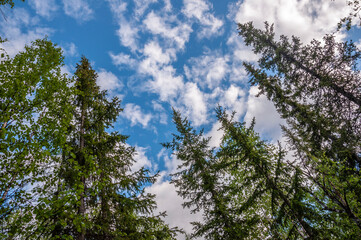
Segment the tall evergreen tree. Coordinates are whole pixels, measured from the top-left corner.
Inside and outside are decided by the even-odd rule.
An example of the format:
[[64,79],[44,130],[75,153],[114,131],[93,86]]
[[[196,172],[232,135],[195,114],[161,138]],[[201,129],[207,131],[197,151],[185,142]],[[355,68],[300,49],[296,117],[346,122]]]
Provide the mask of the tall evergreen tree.
[[291,40],[282,35],[280,41],[276,41],[273,27],[266,25],[266,31],[255,29],[251,22],[244,24],[239,24],[240,35],[244,38],[246,44],[253,46],[254,52],[261,55],[258,68],[246,62],[245,66],[251,77],[251,85],[257,85],[263,94],[273,101],[282,118],[287,120],[288,126],[283,129],[297,155],[302,168],[302,173],[309,182],[308,191],[311,195],[318,209],[329,214],[331,222],[337,223],[343,233],[349,234],[347,239],[358,239],[361,234],[361,184],[361,175],[360,171],[361,157],[361,97],[359,71],[357,65],[361,55],[355,44],[349,41],[341,42],[336,42],[334,36],[328,35],[324,37],[324,42],[313,40],[309,45],[303,45],[299,39],[293,36]]
[[244,123],[236,122],[220,108],[216,111],[224,133],[221,144],[217,149],[208,147],[209,138],[203,137],[202,131],[197,133],[186,119],[182,119],[179,113],[175,112],[173,118],[179,134],[175,135],[172,142],[163,145],[173,150],[175,154],[182,162],[177,173],[173,175],[172,181],[178,189],[179,195],[186,199],[184,206],[192,209],[193,212],[203,212],[203,222],[194,223],[194,232],[190,238],[204,237],[208,239],[303,239],[307,238],[316,239],[347,239],[350,235],[343,233],[341,228],[327,218],[327,213],[319,211],[315,206],[315,202],[307,191],[306,179],[302,173],[301,169],[286,162],[284,149],[262,141],[253,129],[254,123],[247,128]]
[[51,201],[41,210],[49,213],[46,215],[52,217],[40,219],[46,229],[48,236],[53,239],[174,239],[176,229],[170,229],[161,219],[162,214],[154,216],[153,211],[156,207],[153,195],[144,193],[144,187],[154,182],[156,178],[143,168],[135,172],[131,168],[134,161],[135,149],[126,143],[127,137],[116,132],[109,132],[121,110],[118,97],[108,101],[106,91],[101,91],[96,83],[97,75],[87,60],[84,56],[76,67],[75,78],[75,94],[72,100],[74,105],[73,120],[68,132],[68,142],[62,153],[62,162],[57,172],[59,180],[51,196]]

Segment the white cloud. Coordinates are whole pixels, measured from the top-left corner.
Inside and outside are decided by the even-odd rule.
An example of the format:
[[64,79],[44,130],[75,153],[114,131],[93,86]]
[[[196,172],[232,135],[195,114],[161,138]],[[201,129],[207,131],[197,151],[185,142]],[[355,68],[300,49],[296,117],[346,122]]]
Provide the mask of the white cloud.
[[122,45],[126,47],[128,47],[133,51],[135,51],[139,48],[137,47],[138,29],[134,25],[127,21],[123,18],[121,18],[119,22],[119,29],[117,30],[117,34],[119,37]]
[[243,89],[239,87],[232,84],[231,84],[228,89],[222,92],[222,95],[220,100],[220,104],[221,106],[226,108],[231,112],[236,112],[235,114],[235,118],[238,119],[243,115],[246,109],[245,94],[246,96],[246,94]]
[[8,39],[8,41],[0,45],[1,48],[4,48],[9,56],[12,57],[20,51],[24,50],[25,45],[30,43],[36,39],[43,38],[47,35],[52,35],[53,30],[49,28],[38,27],[39,19],[30,15],[26,10],[19,8],[14,8],[13,11],[6,13],[8,17],[6,21],[0,21],[0,35],[3,37]]
[[209,140],[209,145],[210,147],[214,147],[216,148],[220,146],[221,141],[224,134],[224,132],[221,128],[221,123],[218,121],[212,125],[212,126],[211,130],[205,134],[205,137],[211,137],[210,142]]
[[[147,66],[147,71],[153,76],[153,80],[151,80],[146,83],[146,87],[152,92],[159,94],[161,101],[170,101],[177,96],[184,85],[182,76],[176,75],[176,70],[171,65],[156,69],[150,69],[150,65]],[[144,65],[143,68],[144,70]]]
[[309,41],[314,38],[322,38],[325,34],[334,31],[339,20],[346,15],[350,8],[346,5],[346,1],[325,1],[303,0],[281,0],[277,1],[259,0],[243,0],[232,6],[234,8],[238,8],[238,11],[234,13],[234,20],[237,22],[244,23],[249,21],[253,21],[256,27],[263,29],[265,21],[275,24],[275,30],[277,34],[293,35],[301,37],[302,40]]
[[157,112],[158,112],[159,123],[164,124],[168,124],[168,117],[165,111],[165,110],[162,105],[158,102],[153,100],[152,103],[153,109]]
[[162,65],[170,63],[171,59],[174,58],[175,58],[175,50],[171,48],[166,50],[164,53],[163,49],[160,46],[158,42],[154,41],[151,41],[144,46],[143,54],[151,61],[155,64],[160,65]]
[[152,164],[151,162],[146,155],[146,152],[148,148],[137,146],[135,146],[136,154],[135,152],[134,158],[135,162],[132,166],[132,171],[137,171],[141,168],[144,167],[148,169],[152,168]]
[[36,13],[43,17],[50,18],[54,12],[58,9],[58,5],[57,5],[55,0],[31,0],[30,3],[32,7],[36,10]]
[[268,137],[275,141],[281,139],[282,132],[281,131],[280,125],[286,123],[280,117],[275,108],[273,103],[267,99],[264,95],[257,97],[259,90],[257,86],[252,86],[249,91],[249,94],[247,104],[247,112],[243,120],[249,125],[255,116],[256,123],[255,127],[255,131],[261,134],[266,137]]
[[131,68],[135,68],[137,64],[137,61],[130,56],[130,55],[122,53],[120,53],[116,55],[112,53],[109,53],[110,57],[111,57],[112,61],[113,64],[119,67],[126,66],[130,67]]
[[77,56],[78,54],[77,48],[75,44],[71,42],[72,43],[68,43],[63,46],[62,47],[63,51],[63,55],[65,56],[74,57],[72,56]]
[[126,104],[124,109],[122,113],[121,114],[123,117],[131,121],[131,126],[136,126],[134,125],[138,124],[142,125],[143,128],[146,128],[152,118],[152,115],[143,113],[140,107],[140,106],[131,103],[127,103],[129,104]]
[[217,18],[208,11],[210,11],[212,7],[210,3],[204,0],[184,0],[184,7],[181,11],[189,18],[194,18],[198,20],[198,21],[202,26],[203,27],[197,34],[199,38],[209,38],[216,35],[220,35],[223,33],[221,29],[223,25],[223,21]]
[[[172,227],[178,227],[183,229],[188,233],[192,232],[193,225],[191,225],[191,222],[198,221],[202,222],[202,213],[192,214],[190,213],[190,209],[182,207],[183,199],[177,194],[175,186],[168,181],[166,177],[180,170],[176,168],[181,164],[181,160],[177,159],[175,155],[168,156],[166,149],[162,149],[157,155],[158,160],[163,159],[166,169],[166,171],[161,172],[160,176],[155,184],[154,184],[145,190],[156,195],[155,199],[157,203],[157,211],[162,212],[166,211],[167,215],[165,218],[165,222],[169,224]],[[177,240],[182,240],[186,239],[184,235],[177,236]]]
[[172,10],[172,6],[170,0],[164,0],[164,10],[169,12],[170,11]]
[[151,42],[146,44],[143,51],[146,58],[141,61],[139,65],[138,71],[140,74],[152,76],[152,80],[149,80],[146,84],[146,89],[152,92],[159,94],[161,101],[169,101],[178,95],[184,84],[182,77],[176,74],[176,70],[173,66],[169,64],[175,55],[175,50],[171,48],[163,51],[157,42]]
[[202,88],[207,87],[211,89],[215,87],[220,85],[221,82],[225,77],[228,71],[228,56],[222,56],[216,52],[211,52],[201,56],[197,58],[190,58],[189,63],[190,67],[184,66],[185,74],[189,80],[193,80],[199,84]]
[[157,0],[134,0],[135,6],[136,6],[135,9],[135,16],[138,18],[142,16],[149,6],[150,5],[157,2]]
[[[189,36],[192,31],[192,29],[189,25],[185,23],[181,23],[173,17],[169,16],[164,16],[162,17],[156,14],[153,11],[148,14],[143,23],[148,30],[152,33],[163,37],[172,43],[174,42],[179,49],[184,49],[185,43],[189,40]],[[178,25],[173,27],[170,25],[175,23],[174,22]]]
[[242,61],[253,62],[257,61],[259,58],[259,56],[255,54],[250,46],[245,46],[243,40],[237,33],[232,31],[227,41],[227,45],[232,52],[233,60],[234,61],[238,61],[238,62]]
[[114,90],[118,90],[123,87],[123,85],[120,81],[117,76],[116,76],[111,72],[105,70],[105,69],[101,69],[98,72],[97,84],[100,86],[101,90],[108,90],[112,91]]
[[131,49],[131,51],[135,52],[138,50],[138,46],[137,39],[139,38],[138,34],[139,30],[136,23],[127,20],[124,16],[124,14],[127,9],[127,3],[122,1],[123,0],[108,0],[110,7],[111,12],[112,11],[113,15],[119,26],[119,28],[117,31],[117,35],[119,36],[120,42],[122,45]]
[[187,82],[184,88],[184,91],[181,98],[181,103],[182,105],[181,110],[191,121],[193,126],[200,126],[200,125],[208,123],[207,114],[207,109],[208,111],[205,95],[201,92],[196,83],[188,82]]
[[[150,187],[145,190],[148,192],[156,195],[155,199],[157,203],[158,209],[154,212],[162,212],[166,211],[167,215],[165,218],[165,222],[169,224],[172,227],[179,227],[183,229],[188,233],[191,233],[193,227],[190,222],[198,221],[202,221],[202,214],[200,213],[195,214],[191,214],[189,209],[183,208],[181,204],[185,201],[177,194],[176,189],[173,184],[168,181],[158,181]],[[186,239],[184,235],[176,237],[178,240],[182,240]]]
[[64,9],[65,14],[75,19],[80,22],[84,22],[89,20],[93,18],[93,10],[90,8],[88,3],[84,0],[61,0],[63,1]]

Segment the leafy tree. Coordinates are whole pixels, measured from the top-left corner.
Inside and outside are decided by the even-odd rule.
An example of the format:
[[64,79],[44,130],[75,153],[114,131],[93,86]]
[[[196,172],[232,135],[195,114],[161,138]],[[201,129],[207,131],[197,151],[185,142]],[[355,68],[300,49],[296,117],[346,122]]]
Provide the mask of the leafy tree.
[[302,174],[309,182],[308,191],[320,211],[328,212],[330,217],[329,221],[337,224],[345,235],[345,239],[355,239],[360,238],[361,232],[361,176],[360,172],[361,154],[361,97],[359,72],[357,64],[360,58],[360,52],[351,41],[336,42],[333,35],[325,35],[323,43],[314,39],[309,45],[303,45],[299,39],[293,36],[291,40],[282,35],[280,41],[276,41],[273,27],[266,24],[266,31],[256,29],[251,23],[239,24],[239,34],[243,37],[246,44],[253,46],[254,52],[261,55],[257,67],[247,63],[244,65],[251,77],[251,85],[257,85],[263,94],[273,101],[282,118],[287,120],[288,126],[283,129],[297,155],[302,170]]
[[[96,84],[97,75],[87,60],[84,56],[76,67],[75,78],[75,94],[72,98],[74,107],[72,123],[67,132],[68,136],[67,145],[62,151],[62,161],[57,171],[58,180],[53,187],[54,191],[43,198],[43,203],[39,210],[38,221],[42,224],[37,229],[36,238],[41,234],[52,239],[168,239],[174,239],[176,229],[171,229],[161,220],[162,214],[156,216],[152,213],[155,208],[154,195],[144,193],[144,187],[154,182],[156,177],[149,174],[148,170],[142,169],[133,173],[131,168],[134,161],[135,149],[126,144],[127,137],[116,132],[109,132],[121,110],[118,98],[108,99],[105,91],[101,91]],[[46,199],[51,199],[47,204]]]
[[[15,4],[13,0],[0,0],[0,6],[3,5],[8,5],[12,8],[13,8]],[[24,0],[20,0],[24,2],[26,1]]]
[[[44,39],[36,41],[12,58],[5,56],[0,63],[0,169],[0,223],[1,227],[0,238],[4,239],[17,236],[22,230],[33,218],[33,210],[36,204],[33,200],[37,198],[37,192],[34,187],[41,182],[45,182],[47,169],[53,164],[52,155],[56,155],[66,139],[65,135],[66,127],[70,119],[64,100],[69,96],[68,86],[69,80],[62,74],[60,69],[63,64],[62,50],[48,40]],[[38,190],[42,189],[40,185]]]

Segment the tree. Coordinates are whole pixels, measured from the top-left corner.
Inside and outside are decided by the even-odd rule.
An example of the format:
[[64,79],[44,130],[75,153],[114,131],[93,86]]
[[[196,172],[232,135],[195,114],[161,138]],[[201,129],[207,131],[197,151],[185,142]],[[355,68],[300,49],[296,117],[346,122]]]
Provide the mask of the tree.
[[221,144],[217,149],[208,147],[209,138],[204,138],[202,131],[198,133],[191,127],[189,121],[182,119],[178,112],[174,112],[174,119],[179,135],[175,135],[172,142],[163,145],[173,150],[176,157],[183,162],[179,167],[179,171],[172,176],[172,181],[178,189],[178,194],[187,200],[182,206],[191,208],[193,212],[203,212],[203,222],[194,223],[194,232],[190,238],[204,237],[208,239],[303,239],[309,237],[313,239],[323,238],[328,239],[341,239],[338,227],[326,218],[327,214],[315,208],[315,203],[305,187],[306,180],[299,167],[291,165],[285,161],[285,153],[281,146],[277,147],[261,140],[257,133],[253,131],[254,121],[248,129],[244,123],[235,122],[224,110],[218,107],[217,112],[224,133]]
[[[25,226],[31,221],[36,204],[33,200],[37,198],[37,192],[33,186],[45,181],[47,169],[53,164],[52,155],[56,155],[65,140],[65,131],[70,118],[67,113],[68,106],[63,101],[69,97],[68,85],[69,81],[66,76],[61,74],[61,68],[63,61],[61,50],[48,40],[44,39],[36,41],[12,58],[5,56],[0,63],[0,161],[0,223],[1,227],[0,238],[5,239],[17,236],[22,231],[20,226]],[[38,190],[43,189],[39,186]]]
[[349,238],[359,238],[361,234],[361,190],[360,186],[361,178],[360,168],[361,158],[361,97],[359,71],[356,64],[360,58],[360,52],[352,42],[348,41],[337,43],[333,35],[325,35],[323,43],[314,39],[309,45],[303,45],[299,39],[293,36],[291,40],[282,35],[278,43],[274,38],[273,27],[266,24],[266,31],[255,29],[251,23],[239,24],[239,34],[243,37],[246,44],[253,46],[254,52],[261,55],[257,67],[246,63],[245,66],[251,77],[251,85],[257,85],[263,94],[273,101],[282,118],[287,120],[288,126],[283,129],[301,164],[302,173],[309,182],[308,190],[320,211],[328,212],[331,217],[330,221],[337,223],[343,233],[348,233]]
[[[9,5],[12,9],[14,6],[15,5],[13,0],[0,0],[0,5]],[[24,0],[20,0],[24,2],[26,1]]]
[[[361,175],[360,171],[361,155],[361,108],[360,73],[357,66],[361,53],[351,41],[336,42],[334,35],[326,35],[322,41],[313,40],[309,45],[302,45],[300,38],[281,36],[280,41],[276,41],[273,26],[266,25],[266,31],[256,29],[251,23],[239,24],[239,34],[243,37],[246,44],[252,46],[255,53],[261,55],[257,66],[247,63],[243,63],[250,76],[250,83],[260,89],[260,95],[264,94],[273,101],[279,113],[287,122],[287,126],[282,127],[289,143],[290,149],[274,146],[261,140],[253,130],[254,123],[248,128],[242,123],[236,122],[221,109],[216,110],[224,133],[221,145],[213,149],[208,146],[209,139],[203,137],[203,132],[197,133],[186,119],[182,119],[179,113],[175,112],[173,118],[179,134],[175,135],[172,142],[165,144],[182,162],[177,173],[173,175],[172,181],[178,188],[179,195],[186,199],[184,206],[192,208],[194,212],[203,211],[204,223],[194,223],[194,232],[191,237],[203,236],[207,239],[361,239]],[[284,154],[288,151],[294,154],[293,159],[286,159]]]
[[[155,208],[154,195],[144,193],[144,187],[154,182],[157,176],[150,175],[148,170],[142,169],[134,172],[130,169],[134,161],[135,149],[126,144],[127,137],[116,132],[109,132],[121,110],[118,97],[108,101],[106,91],[101,91],[96,84],[97,75],[86,58],[82,57],[81,62],[77,65],[75,75],[75,93],[72,99],[74,107],[72,123],[67,131],[68,137],[66,146],[62,151],[62,161],[57,171],[58,181],[54,182],[53,191],[43,197],[42,206],[38,209],[39,215],[38,221],[41,223],[36,230],[35,238],[44,235],[51,239],[65,238],[70,239],[173,239],[177,229],[170,229],[161,219],[162,214],[156,216],[152,213]],[[46,202],[46,198],[51,200]]]

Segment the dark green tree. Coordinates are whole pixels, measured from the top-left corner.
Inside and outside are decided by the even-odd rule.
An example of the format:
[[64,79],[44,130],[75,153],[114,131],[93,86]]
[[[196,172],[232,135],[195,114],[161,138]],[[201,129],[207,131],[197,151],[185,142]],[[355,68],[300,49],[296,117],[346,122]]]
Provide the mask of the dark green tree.
[[[42,234],[52,239],[174,239],[176,231],[168,227],[161,219],[163,214],[154,215],[153,211],[156,206],[153,195],[145,193],[145,186],[153,183],[157,177],[151,175],[148,170],[142,168],[134,173],[131,168],[134,161],[135,149],[126,143],[127,136],[122,135],[114,131],[110,131],[117,117],[121,111],[119,99],[115,97],[111,101],[107,97],[106,91],[101,91],[96,83],[97,75],[87,60],[84,56],[76,67],[75,78],[75,93],[72,99],[74,107],[72,123],[67,132],[68,136],[67,145],[62,152],[62,161],[57,171],[59,181],[54,186],[54,191],[47,196],[48,204],[44,202],[43,206],[39,209],[41,226],[37,230],[37,237]],[[41,233],[43,228],[46,233]]]
[[190,238],[204,237],[208,239],[303,239],[308,237],[312,239],[343,239],[339,237],[347,235],[334,230],[341,230],[327,219],[327,213],[321,212],[315,207],[315,203],[307,190],[307,180],[298,166],[294,166],[285,161],[285,153],[280,146],[277,147],[263,141],[253,130],[254,122],[248,129],[244,123],[236,122],[220,108],[216,110],[224,133],[221,145],[217,149],[208,147],[209,138],[203,137],[202,131],[197,133],[186,119],[182,119],[178,112],[174,112],[174,120],[179,134],[175,135],[172,142],[163,145],[173,150],[176,157],[182,161],[178,172],[172,176],[172,181],[178,189],[179,195],[186,199],[184,206],[192,209],[192,212],[203,212],[203,222],[194,223],[194,232]]
[[293,149],[296,153],[296,157],[302,170],[302,174],[308,181],[308,191],[320,212],[328,212],[330,222],[337,224],[339,231],[345,234],[343,239],[356,239],[361,237],[361,175],[360,171],[361,157],[361,97],[359,71],[357,64],[361,55],[359,49],[350,41],[336,42],[334,36],[326,35],[322,42],[314,40],[308,45],[302,44],[299,38],[293,37],[289,39],[284,35],[276,42],[273,27],[266,24],[266,31],[256,29],[251,23],[239,24],[239,34],[243,37],[246,44],[252,46],[255,53],[261,56],[257,67],[246,62],[245,66],[251,78],[250,83],[259,87],[261,94],[265,94],[275,105],[282,118],[287,119],[287,127],[282,127]]

